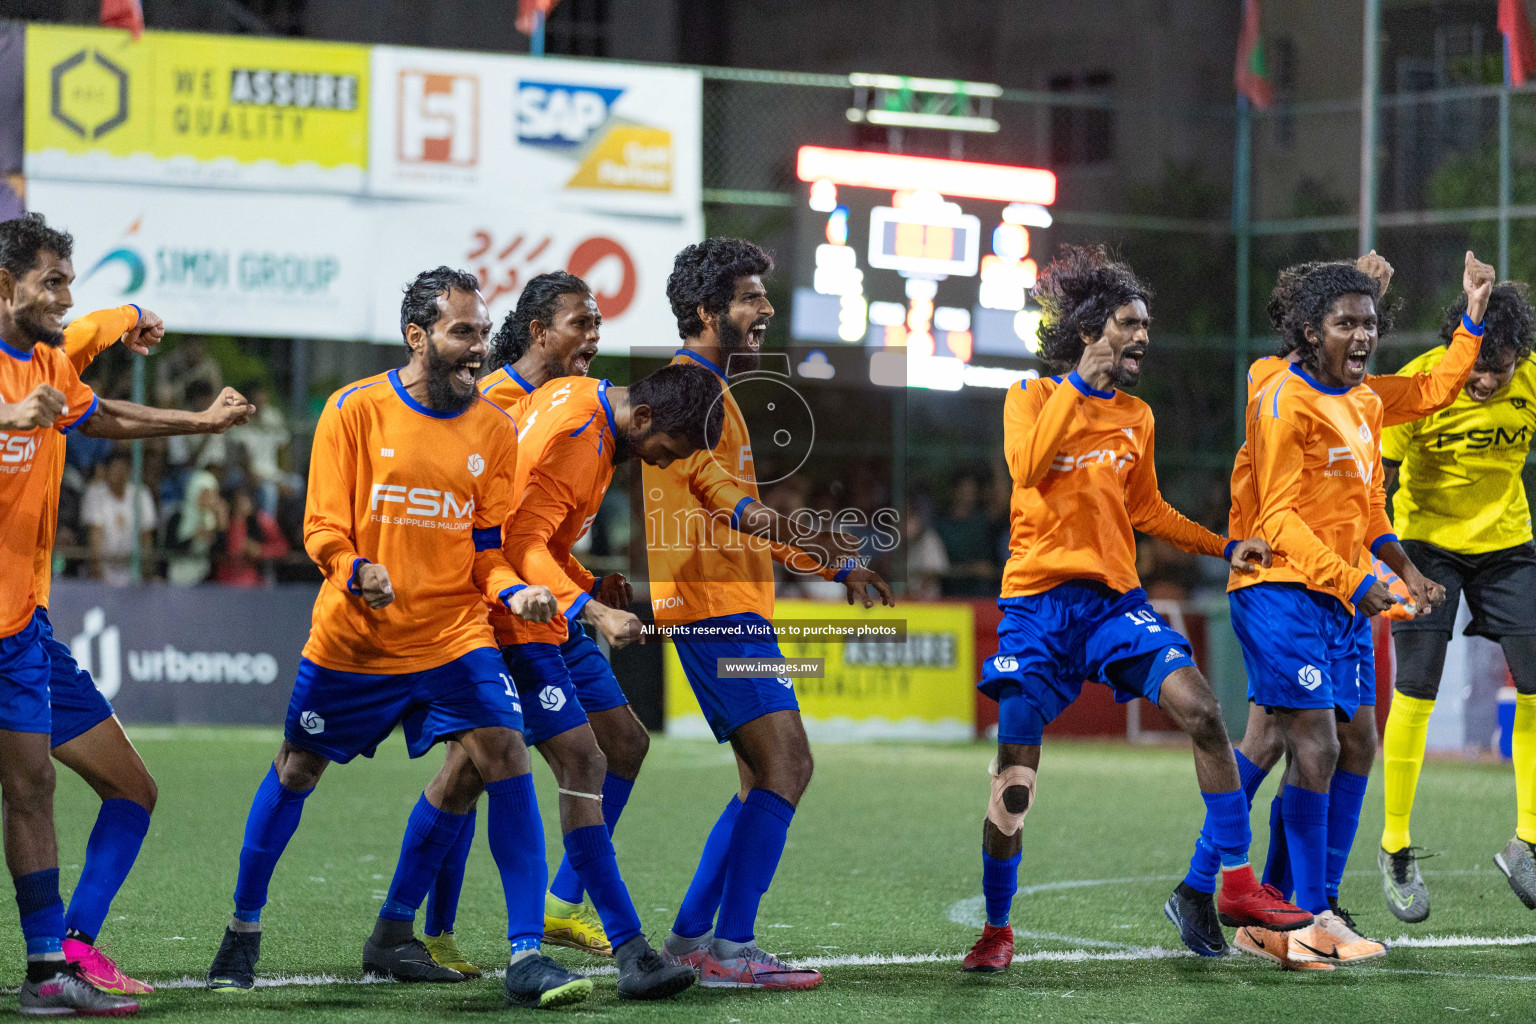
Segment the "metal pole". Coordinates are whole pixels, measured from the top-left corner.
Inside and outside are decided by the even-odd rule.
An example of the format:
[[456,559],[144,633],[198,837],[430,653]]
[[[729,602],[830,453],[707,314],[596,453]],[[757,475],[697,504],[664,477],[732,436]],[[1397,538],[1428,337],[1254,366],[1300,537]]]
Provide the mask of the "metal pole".
[[1245,439],[1247,380],[1251,322],[1250,302],[1251,210],[1251,110],[1248,98],[1240,94],[1237,109],[1232,208],[1233,232],[1236,243],[1235,391],[1234,416],[1236,445],[1240,447]]
[[545,56],[545,15],[540,9],[533,12],[534,26],[530,39],[530,56]]
[[1498,276],[1500,280],[1508,280],[1510,276],[1509,264],[1510,236],[1510,207],[1512,203],[1512,178],[1510,116],[1511,98],[1511,69],[1508,36],[1504,41],[1504,70],[1503,87],[1499,95],[1499,194],[1498,217]]
[[[131,441],[131,470],[130,501],[132,512],[133,544],[130,556],[130,576],[135,582],[143,579],[144,554],[141,543],[144,526],[141,522],[138,495],[143,486],[144,444],[142,438]],[[146,357],[134,354],[132,372],[132,401],[140,406],[146,404]]]
[[1379,95],[1379,28],[1381,0],[1364,0],[1365,18],[1364,25],[1361,133],[1360,144],[1360,187],[1358,251],[1362,254],[1373,249],[1375,244],[1377,111]]

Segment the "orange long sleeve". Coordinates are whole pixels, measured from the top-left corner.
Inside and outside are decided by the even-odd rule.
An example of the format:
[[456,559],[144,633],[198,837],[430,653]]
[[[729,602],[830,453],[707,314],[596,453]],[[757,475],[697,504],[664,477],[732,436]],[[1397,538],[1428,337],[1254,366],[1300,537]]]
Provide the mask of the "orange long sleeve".
[[308,484],[304,530],[305,549],[330,584],[348,595],[355,593],[349,588],[358,562],[367,560],[357,551],[353,488],[357,475],[356,444],[333,401],[327,403],[317,423],[313,440]]
[[1142,456],[1131,465],[1127,482],[1127,506],[1134,529],[1161,539],[1186,552],[1221,557],[1229,541],[1181,514],[1164,500],[1158,486],[1154,461],[1154,442],[1153,428],[1149,426]]
[[1076,383],[1079,379],[1074,371],[1066,383],[1049,391],[1042,387],[1022,389],[1016,399],[1014,390],[1008,393],[1013,400],[1005,403],[1004,424],[1005,431],[1004,444],[1006,458],[1016,487],[1033,487],[1038,485],[1050,468],[1085,396]]
[[82,373],[99,354],[118,342],[123,334],[137,326],[141,318],[141,310],[133,304],[95,311],[76,318],[64,330],[64,351],[77,373]]
[[611,478],[612,463],[590,437],[562,437],[550,444],[531,471],[515,517],[507,525],[503,543],[511,566],[525,579],[548,587],[555,596],[560,613],[568,619],[578,617],[590,597],[590,580],[584,587],[568,573],[569,548],[583,526],[583,512],[591,497],[591,482]]
[[1465,321],[1458,326],[1444,356],[1434,367],[1411,376],[1391,375],[1369,375],[1364,383],[1382,399],[1384,425],[1389,426],[1416,421],[1452,405],[1473,370],[1480,351],[1482,338],[1481,329],[1476,333],[1468,329]]

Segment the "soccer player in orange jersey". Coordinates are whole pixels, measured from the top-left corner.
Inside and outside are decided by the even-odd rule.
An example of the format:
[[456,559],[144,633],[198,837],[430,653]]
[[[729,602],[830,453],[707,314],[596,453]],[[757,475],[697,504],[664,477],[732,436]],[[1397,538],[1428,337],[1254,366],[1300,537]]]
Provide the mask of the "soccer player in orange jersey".
[[683,343],[673,362],[707,368],[717,383],[726,412],[723,430],[713,448],[665,468],[644,469],[651,602],[658,625],[668,626],[683,669],[717,740],[733,745],[740,785],[710,833],[664,949],[667,957],[698,969],[701,987],[809,989],[821,983],[820,972],[791,966],[755,944],[756,910],[778,866],[795,809],[810,781],[813,760],[790,678],[716,678],[717,658],[783,659],[773,632],[773,562],[846,584],[848,601],[892,603],[891,592],[880,577],[851,558],[828,554],[849,550],[846,538],[820,533],[797,547],[787,521],[759,502],[749,426],[728,387],[727,374],[755,370],[774,311],[762,280],[774,265],[762,248],[741,239],[711,238],[679,252],[666,288]]
[[[492,341],[489,374],[481,380],[481,393],[518,419],[534,390],[553,379],[586,375],[599,346],[602,317],[589,287],[580,278],[560,270],[530,279]],[[649,734],[635,715],[606,658],[579,621],[568,621],[569,636],[558,648],[606,765],[601,785],[601,812],[610,835],[622,814],[649,747]],[[480,970],[460,952],[452,930],[474,829],[475,814],[472,810],[455,846],[449,853],[428,897],[424,923],[425,943],[437,962],[472,974]],[[545,942],[610,956],[613,948],[594,909],[583,901],[584,886],[568,858],[563,858],[546,895]],[[597,601],[615,608],[626,608],[632,600],[632,589],[620,572],[592,580],[589,591]],[[583,580],[590,574],[572,558],[568,568],[574,577]]]
[[[516,512],[504,530],[508,558],[525,579],[546,584],[553,592],[561,613],[548,623],[529,624],[500,613],[492,615],[502,655],[525,706],[525,736],[549,761],[560,787],[566,861],[592,899],[619,965],[618,991],[621,998],[658,999],[678,993],[695,981],[691,968],[664,962],[643,937],[639,919],[617,866],[604,809],[605,763],[562,648],[569,642],[569,624],[580,619],[599,631],[614,648],[642,638],[637,616],[592,599],[596,579],[571,556],[571,546],[586,532],[601,505],[616,466],[634,458],[662,468],[707,446],[706,436],[717,435],[724,415],[712,377],[701,368],[668,366],[624,388],[578,376],[556,378],[537,390],[520,409],[520,463],[515,484]],[[482,786],[476,767],[454,749],[426,794],[463,815],[472,809]]]
[[[1358,701],[1348,720],[1338,725],[1339,754],[1329,791],[1326,891],[1332,911],[1351,929],[1352,917],[1338,902],[1339,887],[1358,826],[1361,807],[1378,740],[1375,721],[1375,664],[1370,617],[1357,609],[1350,621],[1351,643],[1355,652]],[[1364,383],[1381,399],[1384,426],[1415,421],[1451,404],[1471,373],[1480,349],[1481,335],[1458,322],[1446,357],[1430,370],[1409,376],[1368,374]],[[1235,752],[1248,803],[1285,750],[1276,717],[1251,702],[1245,733]],[[1257,506],[1250,449],[1246,445],[1238,451],[1232,476],[1230,532],[1254,531]],[[1170,904],[1208,902],[1213,891],[1217,855],[1202,836],[1191,860],[1190,873],[1170,897]],[[1292,888],[1282,814],[1283,794],[1277,794],[1270,808],[1270,840],[1263,879],[1287,895]],[[1293,338],[1283,336],[1279,354],[1254,361],[1248,375],[1248,402],[1301,358]],[[1311,263],[1288,268],[1281,274],[1268,308],[1275,329],[1283,331],[1285,319],[1306,276],[1324,263]],[[1353,264],[1377,284],[1379,302],[1385,295],[1393,273],[1390,264],[1373,250]],[[1494,270],[1467,253],[1463,280],[1470,296]],[[1205,936],[1186,931],[1183,939],[1195,949],[1222,940],[1220,934]],[[1480,322],[1485,303],[1470,297],[1470,308]],[[1253,932],[1238,934],[1239,947],[1250,950]],[[1368,550],[1362,550],[1361,568],[1369,568],[1373,560]],[[1186,911],[1180,917],[1189,922],[1201,916]],[[1341,695],[1348,710],[1348,693]]]
[[[485,606],[496,603],[526,618],[547,619],[555,609],[547,588],[526,586],[502,554],[502,527],[510,511],[517,463],[516,424],[479,395],[474,382],[487,350],[490,321],[474,275],[441,267],[419,275],[404,293],[400,327],[411,356],[405,367],[349,385],[328,398],[316,428],[305,519],[305,547],[324,575],[285,726],[285,740],[257,793],[246,826],[232,920],[207,976],[211,989],[252,988],[260,946],[260,914],[275,865],[298,824],[302,806],[329,763],[371,754],[397,725],[403,725],[409,752],[418,757],[438,741],[456,737],[475,764],[489,794],[488,833],[506,899],[511,956],[504,990],[509,1003],[547,1007],[581,1000],[590,992],[590,982],[537,955],[542,929],[539,902],[547,870],[518,697],[495,646]],[[463,819],[425,801],[413,812],[393,881],[362,959],[367,972],[420,981],[463,981],[462,974],[439,967],[412,934],[412,919]]]
[[1004,572],[998,654],[987,661],[979,688],[999,703],[998,753],[983,838],[983,885],[988,924],[963,964],[966,970],[993,972],[1007,969],[1015,950],[1009,916],[1021,853],[1021,825],[1034,800],[1043,728],[1078,697],[1085,678],[1111,686],[1121,702],[1143,696],[1165,710],[1194,739],[1196,772],[1224,874],[1219,912],[1226,921],[1294,928],[1308,924],[1311,916],[1260,886],[1248,862],[1248,811],[1218,703],[1193,661],[1189,644],[1151,606],[1135,572],[1134,530],[1139,529],[1187,551],[1225,558],[1239,572],[1269,561],[1270,549],[1262,540],[1227,540],[1186,519],[1162,500],[1154,463],[1154,421],[1149,407],[1124,391],[1137,383],[1148,347],[1150,289],[1101,248],[1067,246],[1040,274],[1036,294],[1045,315],[1039,330],[1042,358],[1064,375],[1025,381],[1009,391],[1005,406],[1005,452],[1013,480],[1010,557]]
[[[1251,466],[1251,483],[1235,490],[1234,510],[1244,501],[1256,527],[1277,549],[1273,566],[1229,582],[1234,628],[1243,647],[1251,700],[1272,714],[1289,760],[1280,807],[1286,854],[1299,906],[1315,914],[1313,925],[1284,937],[1258,927],[1239,932],[1238,947],[1292,967],[1360,962],[1385,955],[1386,946],[1360,936],[1329,902],[1328,848],[1343,844],[1348,823],[1334,824],[1330,806],[1340,742],[1337,721],[1350,721],[1358,710],[1362,683],[1354,617],[1381,613],[1394,605],[1388,587],[1360,563],[1363,546],[1401,577],[1419,608],[1428,609],[1443,600],[1443,589],[1422,576],[1399,545],[1386,515],[1380,448],[1383,400],[1366,383],[1365,364],[1380,337],[1379,283],[1348,264],[1323,264],[1282,278],[1283,333],[1297,360],[1255,392],[1248,409],[1246,448]],[[1467,288],[1477,290],[1480,271],[1468,254]]]
[[[58,888],[57,852],[52,813],[53,770],[49,757],[50,747],[67,747],[64,758],[102,792],[134,774],[132,766],[100,763],[113,746],[102,723],[112,712],[91,686],[93,702],[78,692],[79,677],[64,671],[68,650],[54,641],[46,619],[47,563],[39,563],[39,547],[51,548],[62,454],[61,436],[76,428],[93,437],[128,438],[221,430],[248,418],[252,408],[239,396],[208,418],[98,398],[84,385],[64,351],[63,318],[72,304],[72,238],[34,214],[0,224],[0,519],[7,524],[0,547],[0,571],[7,579],[0,591],[0,791],[3,795],[7,860],[14,876],[28,951],[28,975],[19,999],[26,1014],[132,1013],[138,1003],[106,993],[104,986],[123,990],[130,979],[81,954],[78,941],[66,958],[66,923]],[[141,842],[148,809],[139,803],[132,812],[111,799],[93,837],[96,855],[82,881],[90,889],[70,905],[76,921],[98,927]],[[119,327],[132,326],[120,312]]]

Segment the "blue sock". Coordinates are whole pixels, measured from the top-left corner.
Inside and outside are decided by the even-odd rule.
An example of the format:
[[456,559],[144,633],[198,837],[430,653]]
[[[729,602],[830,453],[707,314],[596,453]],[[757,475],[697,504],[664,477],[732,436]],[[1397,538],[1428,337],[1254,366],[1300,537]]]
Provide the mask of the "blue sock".
[[1327,828],[1330,801],[1327,793],[1316,793],[1288,784],[1283,793],[1282,813],[1286,840],[1296,892],[1296,905],[1316,915],[1329,909],[1326,891]]
[[455,842],[467,816],[452,814],[434,807],[423,792],[411,813],[404,834],[400,856],[386,899],[379,916],[388,920],[411,921],[442,866],[446,855]]
[[731,942],[745,943],[752,940],[760,900],[770,884],[779,862],[794,813],[794,806],[777,794],[765,789],[753,789],[749,793],[732,832],[726,859],[724,884],[715,937]]
[[93,943],[103,925],[111,903],[124,882],[137,857],[150,822],[150,812],[135,802],[125,799],[111,799],[103,802],[87,844],[83,871],[69,904],[66,920],[66,930],[85,936]]
[[[608,771],[602,789],[602,812],[608,835],[612,836],[634,785],[634,781]],[[562,861],[550,886],[550,892],[558,898],[572,904],[580,904],[583,896],[583,887],[577,873],[567,856]]]
[[234,895],[236,919],[247,922],[257,922],[267,899],[269,882],[282,853],[298,826],[304,801],[313,789],[300,792],[289,790],[279,782],[277,771],[274,765],[269,768],[256,793],[247,820],[239,862],[239,873]]
[[1218,851],[1222,869],[1240,868],[1249,862],[1249,850],[1252,840],[1249,818],[1249,801],[1242,791],[1217,793],[1201,792],[1207,808],[1206,818],[1210,832],[1209,843]]
[[985,848],[982,853],[983,867],[983,878],[982,885],[985,899],[987,924],[994,927],[1008,926],[1012,901],[1017,889],[1017,869],[1021,859],[1022,851],[1005,860],[997,859],[986,853]]
[[425,935],[437,936],[454,929],[457,908],[469,854],[472,848],[477,812],[473,809],[467,816],[455,842],[446,855],[433,886],[428,892],[424,928]]
[[1330,787],[1327,826],[1327,847],[1326,894],[1330,897],[1337,897],[1340,883],[1357,831],[1368,780],[1367,776],[1336,769]]
[[543,824],[539,816],[531,773],[489,783],[485,788],[488,798],[488,837],[492,855],[501,878],[508,915],[508,936],[513,952],[538,949],[544,930],[543,898],[548,879]]
[[[1220,852],[1214,842],[1214,826],[1208,810],[1185,881],[1190,887],[1205,893],[1215,893],[1216,875],[1222,864]],[[1239,750],[1234,747],[1234,754],[1240,774],[1240,780],[1247,807],[1251,810],[1253,799],[1269,772],[1254,764]]]
[[59,888],[59,870],[55,867],[34,872],[13,878],[27,955],[31,957],[61,952],[65,932],[64,909]]
[[708,836],[698,866],[675,919],[673,930],[677,935],[691,937],[703,935],[713,926],[723,890],[726,858],[732,833],[743,803],[733,794]]
[[1285,899],[1289,899],[1294,887],[1292,879],[1283,818],[1283,793],[1277,793],[1271,803],[1269,844],[1262,882],[1275,887]]
[[616,949],[641,933],[641,924],[628,891],[618,869],[610,835],[605,826],[594,825],[574,829],[564,836],[566,859],[580,876],[585,888],[589,891],[612,948]]

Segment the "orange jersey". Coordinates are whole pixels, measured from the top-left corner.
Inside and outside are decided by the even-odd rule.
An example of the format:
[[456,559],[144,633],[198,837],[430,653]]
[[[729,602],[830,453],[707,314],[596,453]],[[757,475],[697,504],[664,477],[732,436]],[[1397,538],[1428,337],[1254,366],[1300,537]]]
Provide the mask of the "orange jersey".
[[50,385],[65,394],[65,413],[49,427],[0,432],[0,521],[5,524],[0,550],[0,637],[12,636],[28,625],[39,602],[37,587],[37,547],[44,530],[45,514],[51,508],[56,516],[59,470],[53,464],[62,462],[63,446],[50,438],[52,433],[66,434],[94,412],[99,404],[96,395],[85,385],[61,349],[37,343],[30,352],[22,352],[0,340],[0,403],[19,404],[40,385]]
[[479,386],[482,394],[509,413],[516,421],[529,396],[537,389],[514,369],[510,363],[492,372],[482,379]]
[[[117,342],[123,334],[137,326],[143,313],[135,304],[97,311],[78,317],[65,328],[63,351],[77,374],[83,374],[94,358]],[[39,443],[57,449],[50,459],[51,474],[35,559],[36,602],[46,609],[51,586],[52,551],[56,536],[60,489],[65,466],[63,437],[45,432]],[[145,523],[142,528],[153,529],[154,523]]]
[[1004,405],[1005,453],[1013,483],[1010,518],[1010,555],[1003,575],[1003,598],[1038,594],[1071,580],[1095,580],[1122,594],[1141,586],[1135,568],[1135,529],[1163,539],[1186,551],[1221,557],[1228,541],[1184,517],[1163,500],[1157,484],[1154,462],[1154,417],[1146,403],[1122,391],[1099,391],[1084,384],[1074,371],[1069,378],[1058,377],[1027,380],[1009,391]]
[[[1364,386],[1376,393],[1382,402],[1382,426],[1391,426],[1421,419],[1450,405],[1466,382],[1480,352],[1481,336],[1468,331],[1464,324],[1458,326],[1444,358],[1431,370],[1410,376],[1390,375],[1367,375]],[[1237,452],[1230,483],[1232,503],[1228,533],[1236,539],[1257,536],[1256,511],[1258,506],[1249,447],[1246,443]],[[1287,358],[1271,356],[1258,359],[1250,366],[1247,391],[1247,420],[1253,419],[1255,396],[1292,365]],[[1374,561],[1369,551],[1363,550],[1358,565],[1368,568]],[[1243,582],[1254,581],[1245,575]]]
[[1380,448],[1382,401],[1370,387],[1332,388],[1322,385],[1294,364],[1256,391],[1248,406],[1246,447],[1251,461],[1251,493],[1254,531],[1275,549],[1272,567],[1229,577],[1228,591],[1260,582],[1294,582],[1336,597],[1350,609],[1376,577],[1360,565],[1362,546],[1374,551],[1394,537],[1386,511]]
[[[617,428],[607,396],[609,382],[574,376],[551,380],[521,402],[519,425],[520,466],[516,483],[516,514],[507,522],[505,534],[506,553],[514,568],[530,583],[546,585],[554,595],[561,613],[547,623],[530,623],[503,611],[493,615],[498,642],[505,645],[535,642],[561,644],[569,637],[568,621],[581,615],[596,579],[571,556],[571,547],[585,534],[597,514],[614,473],[613,453]],[[520,389],[516,384],[493,381],[490,394],[503,396]]]
[[[336,391],[326,402],[315,430],[304,529],[305,547],[326,578],[314,605],[311,633],[302,655],[326,669],[391,675],[438,667],[478,648],[495,646],[485,604],[502,600],[522,583],[502,554],[502,530],[511,506],[517,459],[516,424],[504,411],[479,397],[461,414],[441,414],[414,401],[393,370]],[[355,594],[355,574],[365,561],[386,567],[396,598],[384,609],[372,610]]]

